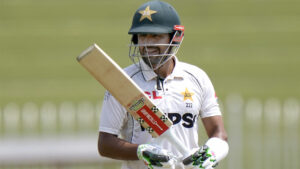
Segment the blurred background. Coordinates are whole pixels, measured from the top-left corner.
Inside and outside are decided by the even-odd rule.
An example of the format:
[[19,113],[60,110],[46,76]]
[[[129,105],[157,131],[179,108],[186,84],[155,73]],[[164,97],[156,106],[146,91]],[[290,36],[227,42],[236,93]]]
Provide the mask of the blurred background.
[[[128,57],[130,37],[127,33],[130,27],[132,17],[135,11],[146,0],[0,0],[0,169],[25,169],[29,168],[60,169],[89,169],[120,168],[120,161],[103,158],[97,154],[98,123],[104,90],[77,62],[75,58],[91,44],[96,43],[124,68],[131,63]],[[197,65],[206,71],[214,84],[224,116],[225,124],[229,135],[230,155],[217,167],[221,169],[279,169],[286,168],[295,169],[300,168],[300,128],[299,124],[300,94],[300,57],[300,1],[289,0],[165,0],[176,8],[185,27],[185,38],[177,57],[181,60]],[[204,143],[207,138],[200,124],[200,144]]]

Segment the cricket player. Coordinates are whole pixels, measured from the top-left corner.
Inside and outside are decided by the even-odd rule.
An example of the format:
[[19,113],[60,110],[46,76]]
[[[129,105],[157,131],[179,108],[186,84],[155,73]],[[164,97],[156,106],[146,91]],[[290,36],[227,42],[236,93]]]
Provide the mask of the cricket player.
[[[147,2],[138,8],[134,15],[131,27],[129,33],[132,37],[130,48],[129,57],[135,63],[124,69],[126,72],[149,97],[157,106],[157,107],[169,117],[173,123],[172,129],[175,135],[186,147],[190,153],[189,155],[184,155],[166,139],[154,139],[126,110],[109,92],[106,92],[103,103],[100,121],[98,147],[99,153],[103,156],[115,159],[123,160],[122,169],[171,168],[169,169],[198,168],[213,169],[228,153],[229,147],[227,143],[227,136],[213,86],[207,74],[201,69],[193,65],[179,61],[176,54],[182,42],[184,35],[184,27],[181,25],[179,17],[175,9],[170,4],[156,0]],[[206,145],[198,146],[198,120],[201,120],[209,138],[205,144]]]

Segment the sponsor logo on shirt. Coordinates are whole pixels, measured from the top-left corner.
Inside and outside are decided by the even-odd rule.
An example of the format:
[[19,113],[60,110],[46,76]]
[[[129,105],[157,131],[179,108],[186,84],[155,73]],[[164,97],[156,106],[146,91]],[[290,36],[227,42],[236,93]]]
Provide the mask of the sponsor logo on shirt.
[[[181,125],[186,128],[193,128],[195,124],[197,121],[197,116],[199,115],[195,115],[191,113],[186,113],[182,114],[178,113],[169,113],[167,114],[169,119],[173,122],[173,125]],[[141,126],[142,131],[145,131],[145,129]]]
[[176,113],[168,113],[169,120],[170,119],[173,123],[173,125],[180,124],[180,122],[182,126],[186,128],[193,128],[197,118],[197,115],[195,115],[191,113],[185,113],[181,115],[182,114]]
[[151,91],[153,92],[145,91],[145,95],[146,93],[148,95],[150,99],[162,99],[162,96],[159,96],[157,91]]

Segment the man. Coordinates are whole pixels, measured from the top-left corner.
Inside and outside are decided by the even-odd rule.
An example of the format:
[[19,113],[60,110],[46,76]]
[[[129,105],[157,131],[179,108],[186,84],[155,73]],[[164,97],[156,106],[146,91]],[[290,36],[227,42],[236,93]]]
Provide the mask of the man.
[[[153,139],[149,133],[143,129],[137,121],[118,103],[113,96],[106,92],[102,109],[100,122],[98,146],[99,153],[103,156],[115,159],[124,160],[122,169],[163,168],[213,168],[221,160],[226,156],[228,152],[227,135],[225,131],[221,114],[215,95],[214,88],[205,72],[195,66],[185,63],[179,61],[175,55],[179,48],[183,39],[184,26],[180,25],[180,20],[178,14],[172,6],[164,2],[158,1],[149,1],[141,6],[134,14],[132,25],[128,33],[132,35],[132,42],[130,48],[130,57],[134,64],[124,69],[126,72],[149,97],[157,106],[164,113],[172,120],[173,124],[172,129],[175,135],[187,148],[191,155],[184,155],[175,148],[166,140],[159,140]],[[199,147],[198,142],[198,119],[201,119],[209,138],[204,146]]]

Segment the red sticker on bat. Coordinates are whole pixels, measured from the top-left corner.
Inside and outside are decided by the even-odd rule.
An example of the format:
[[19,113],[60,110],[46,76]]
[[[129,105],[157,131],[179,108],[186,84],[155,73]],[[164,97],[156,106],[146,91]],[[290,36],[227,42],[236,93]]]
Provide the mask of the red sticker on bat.
[[145,105],[142,108],[137,111],[137,113],[152,129],[159,135],[163,134],[169,127],[152,111],[151,110],[150,108]]

